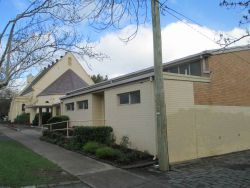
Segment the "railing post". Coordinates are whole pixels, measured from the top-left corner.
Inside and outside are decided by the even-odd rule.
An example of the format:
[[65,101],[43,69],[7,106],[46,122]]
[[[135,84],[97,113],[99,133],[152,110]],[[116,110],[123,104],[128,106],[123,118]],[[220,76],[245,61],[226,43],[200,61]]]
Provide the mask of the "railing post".
[[69,121],[67,121],[67,139],[69,136]]

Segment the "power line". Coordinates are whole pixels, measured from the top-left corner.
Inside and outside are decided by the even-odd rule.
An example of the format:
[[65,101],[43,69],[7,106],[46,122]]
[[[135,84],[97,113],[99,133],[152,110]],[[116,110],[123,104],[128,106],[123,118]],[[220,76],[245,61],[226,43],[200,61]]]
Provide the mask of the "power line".
[[[175,15],[176,14],[177,14],[185,18],[193,23],[202,27],[204,27],[204,26],[190,18],[189,18],[183,14],[165,5],[163,6],[165,7],[161,6],[163,7],[162,10],[163,10],[183,23],[187,26],[189,27],[201,35],[214,43],[219,46],[221,45],[219,43],[212,39],[208,36],[195,28],[187,22],[183,21],[182,19]],[[245,62],[249,64],[250,64],[250,62],[244,58],[237,54],[233,52],[229,52]],[[223,48],[218,49],[218,51],[224,51],[225,49],[225,47],[221,47]],[[165,9],[168,9],[172,11],[173,12],[171,12]],[[174,12],[175,14],[171,13]]]
[[170,12],[166,10],[164,11],[166,12],[180,21],[195,31],[209,40],[217,44],[218,46],[219,44],[218,43],[209,37],[205,34],[201,32],[188,23],[184,21],[175,15]]

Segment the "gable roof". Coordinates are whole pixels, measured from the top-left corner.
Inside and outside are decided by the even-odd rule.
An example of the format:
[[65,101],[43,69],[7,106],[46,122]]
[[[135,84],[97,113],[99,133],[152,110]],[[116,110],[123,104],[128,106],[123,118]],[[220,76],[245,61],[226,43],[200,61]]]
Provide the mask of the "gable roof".
[[74,72],[70,69],[65,72],[51,84],[41,92],[38,96],[52,95],[57,94],[65,94],[70,91],[75,90],[79,88],[86,87],[89,85],[84,81]]
[[55,64],[53,61],[52,64],[47,67],[47,68],[45,67],[33,80],[28,86],[26,86],[22,92],[21,90],[20,96],[22,96],[29,93],[33,91],[32,87],[48,72],[54,65],[58,63],[58,59]]

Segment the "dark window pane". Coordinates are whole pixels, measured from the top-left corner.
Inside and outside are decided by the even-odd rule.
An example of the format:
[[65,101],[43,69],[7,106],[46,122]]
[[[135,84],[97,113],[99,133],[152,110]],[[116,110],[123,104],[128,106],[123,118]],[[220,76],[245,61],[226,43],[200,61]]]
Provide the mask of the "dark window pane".
[[173,73],[178,73],[178,66],[174,66],[176,67],[170,67],[168,70],[168,72]]
[[130,101],[131,99],[130,103],[133,104],[140,103],[140,91],[133,91],[135,92],[131,92],[130,95]]
[[201,64],[198,60],[198,62],[190,63],[190,69],[191,75],[200,76],[201,76]]
[[79,101],[77,102],[78,106],[78,109],[88,109],[88,100],[83,100],[85,101]]
[[119,94],[120,105],[121,104],[129,104],[129,93],[125,93],[123,94]]
[[83,109],[83,101],[76,102],[78,103],[78,109]]
[[70,103],[66,104],[66,107],[67,111],[74,111],[74,103]]
[[179,66],[180,68],[180,74],[189,74],[189,69],[188,64],[183,64]]
[[25,104],[22,104],[22,110],[24,113],[25,109]]
[[85,100],[84,103],[84,109],[88,109],[88,100]]

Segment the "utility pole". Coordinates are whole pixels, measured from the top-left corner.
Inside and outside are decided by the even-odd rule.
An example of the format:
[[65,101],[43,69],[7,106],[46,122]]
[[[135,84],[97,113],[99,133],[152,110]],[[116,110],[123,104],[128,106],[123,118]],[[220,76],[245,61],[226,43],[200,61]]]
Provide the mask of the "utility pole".
[[158,0],[151,0],[152,18],[153,37],[154,57],[154,76],[155,74],[154,88],[156,111],[157,136],[157,143],[159,166],[160,170],[164,171],[168,171],[169,169],[169,157],[168,153],[167,130],[167,126],[166,107],[165,103],[164,84],[163,78],[162,61],[162,54],[161,31],[160,21],[159,8],[159,4]]

